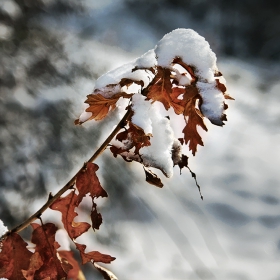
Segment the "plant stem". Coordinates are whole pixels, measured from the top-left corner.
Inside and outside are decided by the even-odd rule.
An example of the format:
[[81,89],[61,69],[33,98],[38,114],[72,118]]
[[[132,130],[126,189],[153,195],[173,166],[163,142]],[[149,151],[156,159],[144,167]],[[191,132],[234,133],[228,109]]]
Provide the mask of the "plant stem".
[[[2,236],[0,239],[3,239],[11,233],[16,232],[16,233],[21,231],[27,227],[32,222],[40,217],[44,211],[48,209],[51,204],[58,199],[58,198],[75,184],[77,175],[84,167],[84,166],[80,168],[80,169],[68,182],[65,186],[60,189],[54,196],[50,193],[48,201],[35,213],[27,219],[21,224],[12,229]],[[120,129],[124,127],[125,126],[128,119],[132,114],[132,110],[129,108],[124,116],[120,121],[116,127],[102,144],[97,150],[90,158],[86,163],[95,161],[98,156],[102,154],[108,145],[116,135]]]

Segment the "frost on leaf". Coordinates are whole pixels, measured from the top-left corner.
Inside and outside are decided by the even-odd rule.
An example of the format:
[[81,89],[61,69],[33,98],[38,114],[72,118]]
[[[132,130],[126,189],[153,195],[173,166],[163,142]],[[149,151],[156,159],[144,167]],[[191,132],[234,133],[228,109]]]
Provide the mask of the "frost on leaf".
[[22,269],[27,270],[29,266],[30,259],[33,253],[26,248],[27,244],[17,233],[11,233],[6,239],[0,242],[0,277],[6,278],[10,280],[24,280],[25,278],[22,273]]

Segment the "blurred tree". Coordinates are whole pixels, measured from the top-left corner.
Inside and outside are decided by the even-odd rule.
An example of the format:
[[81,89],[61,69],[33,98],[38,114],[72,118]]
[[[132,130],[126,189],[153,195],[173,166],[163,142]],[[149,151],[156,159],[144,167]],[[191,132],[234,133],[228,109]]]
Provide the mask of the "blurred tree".
[[15,225],[28,215],[30,210],[29,203],[36,198],[46,194],[46,175],[54,174],[56,179],[60,173],[71,170],[73,156],[78,153],[85,153],[89,142],[100,136],[98,131],[87,131],[81,127],[74,127],[70,101],[63,99],[54,101],[45,99],[41,93],[42,89],[52,88],[59,85],[71,85],[78,77],[91,77],[95,75],[85,65],[72,62],[64,48],[63,37],[49,28],[48,23],[69,16],[83,12],[82,4],[78,1],[9,0],[0,3],[0,93],[0,151],[2,158],[0,165],[0,209],[1,217],[8,226]]

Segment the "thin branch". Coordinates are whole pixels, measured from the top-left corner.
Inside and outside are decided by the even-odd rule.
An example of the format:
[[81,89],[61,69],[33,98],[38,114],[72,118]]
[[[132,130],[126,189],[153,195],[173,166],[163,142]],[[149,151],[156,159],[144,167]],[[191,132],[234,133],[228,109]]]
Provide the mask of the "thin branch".
[[[40,217],[44,211],[46,211],[49,207],[52,204],[64,193],[72,187],[73,187],[76,181],[76,178],[79,172],[83,170],[84,166],[80,168],[80,169],[68,182],[65,186],[60,189],[55,195],[50,194],[47,202],[35,213],[27,219],[21,224],[10,230],[0,238],[3,239],[11,233],[14,232],[19,232],[26,228],[28,225]],[[127,121],[131,116],[133,112],[129,107],[127,111],[127,112],[115,128],[103,143],[97,150],[90,158],[87,162],[92,162],[96,160],[98,156],[102,154],[108,145],[116,135],[119,131],[121,129],[125,126]]]

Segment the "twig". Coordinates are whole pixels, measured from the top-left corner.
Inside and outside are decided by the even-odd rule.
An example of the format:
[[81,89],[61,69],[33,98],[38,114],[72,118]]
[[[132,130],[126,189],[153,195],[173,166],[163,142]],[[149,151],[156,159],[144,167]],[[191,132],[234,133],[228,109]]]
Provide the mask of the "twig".
[[[48,199],[46,203],[35,213],[27,219],[21,224],[10,230],[1,237],[1,239],[3,239],[9,235],[11,233],[15,232],[19,232],[26,228],[27,226],[42,215],[42,213],[48,209],[50,205],[54,203],[60,196],[74,185],[76,181],[76,178],[79,172],[83,170],[84,166],[80,168],[80,169],[68,182],[65,186],[58,191],[55,195],[50,194]],[[125,126],[128,119],[132,114],[132,109],[128,108],[127,112],[121,120],[116,127],[102,144],[97,150],[90,158],[86,163],[95,161],[98,156],[102,154],[108,145],[112,140],[118,132],[121,129]]]

